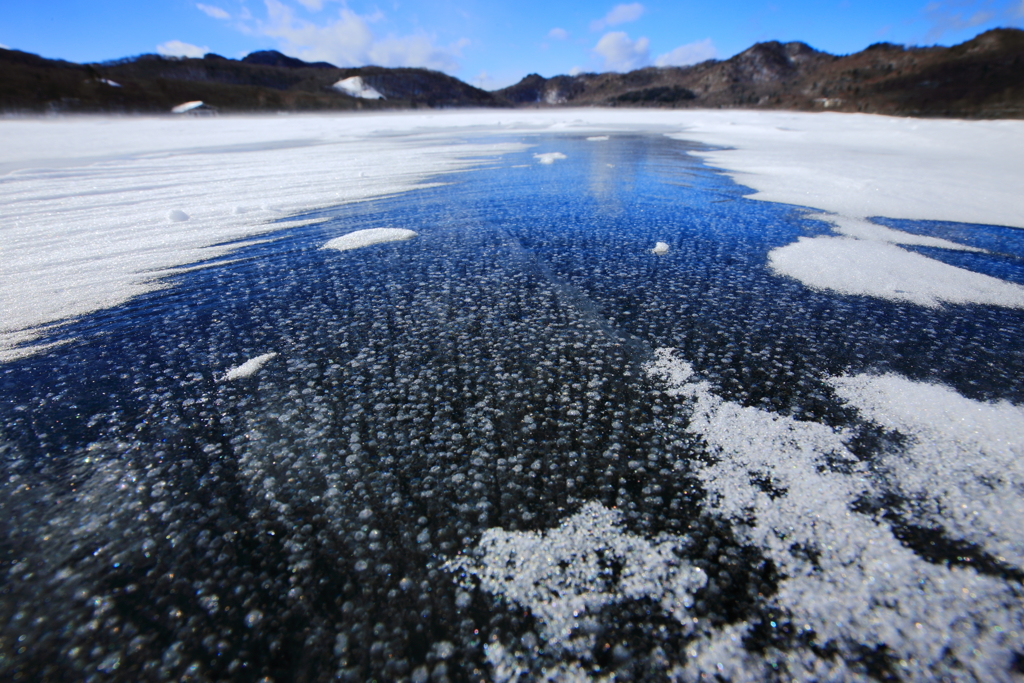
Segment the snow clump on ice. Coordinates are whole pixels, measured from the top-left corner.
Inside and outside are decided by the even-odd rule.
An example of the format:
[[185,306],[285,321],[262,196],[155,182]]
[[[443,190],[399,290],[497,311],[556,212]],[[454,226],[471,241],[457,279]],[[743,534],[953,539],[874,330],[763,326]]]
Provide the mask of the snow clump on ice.
[[334,249],[340,251],[345,251],[388,242],[409,240],[417,236],[416,232],[408,229],[386,228],[374,228],[355,231],[329,241],[321,249]]
[[540,164],[551,165],[557,160],[562,160],[567,158],[566,155],[560,152],[552,152],[548,153],[535,153],[533,156],[537,159]]
[[232,368],[225,373],[223,380],[228,381],[250,377],[260,370],[266,363],[276,357],[278,353],[270,352],[253,358],[237,366]]

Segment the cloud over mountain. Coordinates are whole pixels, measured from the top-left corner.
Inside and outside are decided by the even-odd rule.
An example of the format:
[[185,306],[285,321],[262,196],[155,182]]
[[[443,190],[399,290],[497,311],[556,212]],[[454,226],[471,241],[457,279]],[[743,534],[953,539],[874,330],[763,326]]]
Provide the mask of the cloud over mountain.
[[705,61],[717,57],[717,51],[710,38],[682,45],[656,58],[654,62],[655,66],[687,66]]
[[603,60],[604,69],[611,71],[627,71],[643,67],[650,63],[649,40],[645,37],[640,37],[635,41],[631,40],[625,32],[609,32],[600,39],[592,51]]
[[157,53],[163,56],[170,57],[183,57],[198,58],[203,56],[211,50],[206,46],[201,47],[178,40],[171,40],[158,45],[156,48]]

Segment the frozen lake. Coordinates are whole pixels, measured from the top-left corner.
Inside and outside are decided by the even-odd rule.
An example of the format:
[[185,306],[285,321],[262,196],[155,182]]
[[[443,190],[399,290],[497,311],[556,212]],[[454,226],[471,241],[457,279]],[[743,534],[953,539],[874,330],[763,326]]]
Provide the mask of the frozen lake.
[[822,215],[821,210],[745,198],[752,191],[701,160],[715,151],[680,134],[570,131],[468,136],[472,146],[500,152],[391,196],[288,215],[285,227],[219,249],[215,256],[117,305],[86,313],[35,339],[50,348],[0,364],[0,554],[6,571],[0,601],[0,672],[38,680],[605,680],[698,680],[703,673],[727,680],[1017,680],[1024,669],[1024,408],[1024,238],[1018,228],[933,220]]

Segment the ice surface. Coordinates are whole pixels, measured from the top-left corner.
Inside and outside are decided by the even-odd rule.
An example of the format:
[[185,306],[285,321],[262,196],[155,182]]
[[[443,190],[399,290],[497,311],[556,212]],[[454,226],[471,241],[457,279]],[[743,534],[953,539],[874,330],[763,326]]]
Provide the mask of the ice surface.
[[387,242],[409,240],[417,236],[417,232],[407,229],[385,228],[371,228],[353,232],[333,239],[324,244],[323,249],[334,249],[340,251],[350,250]]
[[372,87],[365,84],[361,77],[357,76],[354,76],[340,80],[330,87],[355,97],[366,99],[385,99],[381,93]]
[[[743,200],[730,180],[696,162],[661,132],[732,128],[764,147],[819,139],[776,129],[833,124],[837,139],[873,120],[734,112],[558,111],[191,120],[0,121],[4,133],[0,273],[29,303],[11,300],[12,319],[54,302],[80,312],[133,285],[148,293],[174,267],[174,287],[70,324],[80,340],[2,367],[0,510],[6,600],[0,602],[1,636],[20,648],[0,661],[0,673],[60,671],[69,679],[289,677],[278,652],[339,680],[446,680],[471,670],[498,680],[1016,680],[1022,630],[1021,410],[1017,402],[1021,309],[1011,306],[945,306],[930,259],[912,263],[920,306],[812,289],[771,274],[768,253],[808,231],[888,254],[943,249],[952,263],[994,262],[1015,275],[1013,250],[1000,248],[1001,231],[978,229],[990,254],[876,225],[870,192],[850,212],[822,214]],[[416,229],[422,241],[335,256],[316,250],[334,236],[380,225]],[[915,151],[890,135],[887,150],[865,150],[876,171]],[[998,154],[982,140],[991,123],[958,128],[979,141],[973,162],[982,167]],[[953,280],[961,292],[998,299],[1017,290]],[[536,144],[565,152],[567,159],[534,174]],[[919,125],[939,136],[944,124],[882,120],[878,127]],[[29,339],[40,331],[16,327],[8,339]],[[223,381],[251,370],[260,381]],[[657,239],[672,256],[650,258]],[[835,173],[870,171],[862,160]],[[325,207],[375,196],[364,206]],[[256,371],[270,348],[280,356]]]
[[[284,227],[271,221],[299,211],[391,194],[422,186],[432,174],[474,165],[476,156],[515,150],[517,145],[466,144],[460,137],[467,132],[515,134],[533,130],[572,130],[600,138],[608,131],[664,130],[677,137],[731,148],[702,154],[709,163],[728,169],[737,180],[757,190],[754,198],[815,207],[849,219],[880,216],[1024,226],[1018,180],[1024,175],[1024,124],[1017,121],[951,121],[900,119],[862,115],[727,111],[632,111],[589,109],[585,110],[416,113],[334,116],[256,117],[195,120],[94,118],[0,121],[5,146],[0,155],[0,173],[6,173],[0,197],[7,210],[0,234],[0,305],[6,313],[0,327],[0,361],[29,353],[27,330],[111,306],[161,286],[151,274],[230,252],[227,242]],[[162,230],[157,225],[185,202],[191,219],[187,229]],[[932,302],[939,293],[927,289],[915,298]],[[241,204],[253,207],[245,213],[233,212]],[[75,245],[73,250],[54,248],[56,244]],[[1015,297],[1007,292],[986,296]]]
[[228,370],[223,377],[224,381],[230,381],[250,377],[259,371],[266,363],[279,355],[275,352],[270,352],[250,359],[239,365]]

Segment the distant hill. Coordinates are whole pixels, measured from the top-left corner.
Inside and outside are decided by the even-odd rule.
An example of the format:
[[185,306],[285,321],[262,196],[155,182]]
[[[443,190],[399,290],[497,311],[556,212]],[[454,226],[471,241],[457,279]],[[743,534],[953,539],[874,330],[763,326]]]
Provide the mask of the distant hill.
[[546,79],[534,73],[495,94],[519,106],[604,106],[712,108],[735,107],[818,111],[868,112],[894,115],[978,118],[1024,118],[1024,30],[997,28],[955,47],[908,48],[887,43],[878,43],[856,54],[839,57],[818,51],[803,43],[762,42],[725,61],[711,60],[689,67],[651,67],[626,73],[581,74]]
[[[135,112],[144,113],[169,112],[173,106],[198,99],[221,112],[250,112],[508,106],[506,101],[440,72],[415,68],[339,68],[325,62],[309,63],[272,51],[255,52],[238,61],[211,54],[196,59],[170,58],[149,54],[107,63],[82,65],[44,58],[24,52],[0,49],[0,112]],[[358,75],[365,84],[385,96],[384,100],[361,99],[330,87],[339,81]]]
[[[440,72],[416,68],[339,68],[325,62],[308,63],[273,50],[255,52],[238,61],[211,54],[197,60],[145,55],[106,63],[81,65],[0,48],[0,112],[166,112],[182,102],[200,100],[219,112],[248,112],[469,107],[530,107],[585,106],[686,108],[749,108],[876,113],[909,116],[981,118],[1024,118],[1024,30],[995,29],[954,47],[911,48],[880,42],[854,55],[834,56],[801,43],[762,42],[727,60],[713,60],[687,67],[651,67],[626,73],[593,73],[545,78],[533,73],[511,87],[488,93]],[[385,99],[361,99],[330,86],[355,76]]]

